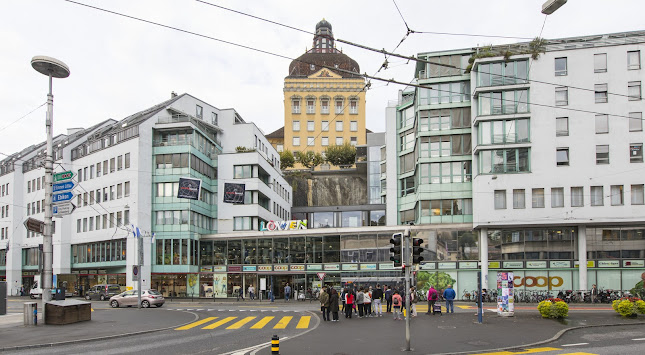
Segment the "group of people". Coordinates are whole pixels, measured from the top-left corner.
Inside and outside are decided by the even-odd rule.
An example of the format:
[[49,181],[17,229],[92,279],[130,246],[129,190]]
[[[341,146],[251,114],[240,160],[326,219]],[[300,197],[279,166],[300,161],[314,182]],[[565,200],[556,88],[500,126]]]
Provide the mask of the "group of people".
[[[321,313],[324,321],[330,321],[335,322],[339,321],[339,311],[344,313],[346,319],[355,316],[359,318],[376,317],[383,317],[382,302],[386,302],[386,313],[393,313],[393,320],[402,320],[402,311],[406,301],[410,301],[410,317],[417,317],[416,305],[419,299],[415,287],[411,287],[407,293],[402,289],[394,289],[390,286],[377,284],[373,290],[372,286],[355,289],[345,288],[340,294],[336,289],[329,287],[323,287],[320,294]],[[449,284],[442,295],[446,302],[446,309],[448,313],[454,313],[454,301],[456,293]],[[428,314],[434,314],[433,309],[439,298],[439,292],[431,286],[427,293],[428,306]]]

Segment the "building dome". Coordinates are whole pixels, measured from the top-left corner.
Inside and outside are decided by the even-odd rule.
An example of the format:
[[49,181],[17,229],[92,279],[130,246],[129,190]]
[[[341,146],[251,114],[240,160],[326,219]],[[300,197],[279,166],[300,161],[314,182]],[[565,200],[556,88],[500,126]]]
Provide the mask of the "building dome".
[[321,21],[316,24],[316,30],[317,30],[322,27],[326,27],[329,28],[330,32],[332,29],[332,25],[327,21],[323,18]]

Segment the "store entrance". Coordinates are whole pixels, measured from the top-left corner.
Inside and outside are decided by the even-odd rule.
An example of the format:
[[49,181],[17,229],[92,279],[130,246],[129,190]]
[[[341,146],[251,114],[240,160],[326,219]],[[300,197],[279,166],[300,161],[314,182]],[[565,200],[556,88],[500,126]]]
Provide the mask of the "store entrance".
[[287,283],[291,286],[292,292],[291,296],[292,298],[295,290],[292,279],[291,275],[271,275],[267,277],[267,289],[271,290],[272,285],[275,299],[284,299],[284,289]]

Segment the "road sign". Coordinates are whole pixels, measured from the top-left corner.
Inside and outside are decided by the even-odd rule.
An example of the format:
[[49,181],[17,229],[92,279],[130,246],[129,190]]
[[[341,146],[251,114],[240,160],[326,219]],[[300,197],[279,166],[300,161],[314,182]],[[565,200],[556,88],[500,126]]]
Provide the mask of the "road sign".
[[56,193],[68,191],[73,190],[76,185],[76,183],[72,181],[63,181],[65,182],[55,183],[53,185],[53,193]]
[[323,272],[319,272],[318,274],[317,272],[317,275],[320,280],[320,281],[324,281],[323,280],[326,275],[327,274]]
[[139,268],[141,268],[137,265],[133,265],[132,268],[132,281],[138,281]]
[[59,182],[69,180],[73,178],[74,174],[72,171],[64,171],[66,172],[57,173],[53,175],[53,182]]
[[53,194],[52,199],[52,203],[67,202],[72,200],[74,196],[75,195],[71,192],[65,192],[61,193]]
[[76,208],[76,207],[73,203],[69,202],[64,202],[66,203],[55,204],[57,205],[52,205],[52,210],[54,218],[55,217],[62,217],[62,216],[71,214]]
[[42,234],[44,231],[44,226],[45,226],[44,222],[35,219],[30,217],[23,223],[27,229],[28,230],[33,232]]

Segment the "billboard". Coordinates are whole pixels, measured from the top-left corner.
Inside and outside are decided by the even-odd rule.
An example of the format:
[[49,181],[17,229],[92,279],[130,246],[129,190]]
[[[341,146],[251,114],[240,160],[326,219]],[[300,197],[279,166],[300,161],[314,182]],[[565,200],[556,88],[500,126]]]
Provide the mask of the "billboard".
[[240,204],[244,204],[245,184],[235,183],[224,183],[224,193],[223,202],[226,203]]
[[179,178],[179,186],[178,191],[177,198],[182,198],[194,200],[199,200],[201,181],[200,179],[188,178]]

